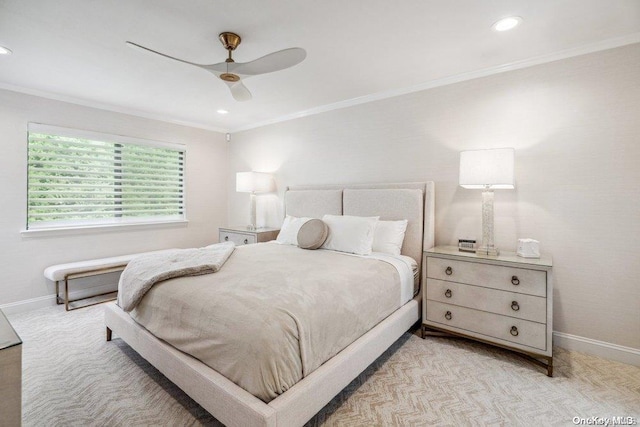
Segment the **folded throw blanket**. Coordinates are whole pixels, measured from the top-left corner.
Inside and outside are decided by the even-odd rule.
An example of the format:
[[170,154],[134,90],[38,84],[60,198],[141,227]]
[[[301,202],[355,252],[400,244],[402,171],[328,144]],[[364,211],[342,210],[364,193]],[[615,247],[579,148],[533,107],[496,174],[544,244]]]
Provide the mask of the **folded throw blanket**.
[[128,312],[134,309],[149,289],[159,282],[177,277],[203,275],[217,272],[227,260],[235,248],[235,244],[231,242],[225,242],[201,248],[187,249],[177,249],[155,254],[142,255],[131,260],[120,277],[118,288],[118,304],[124,311]]

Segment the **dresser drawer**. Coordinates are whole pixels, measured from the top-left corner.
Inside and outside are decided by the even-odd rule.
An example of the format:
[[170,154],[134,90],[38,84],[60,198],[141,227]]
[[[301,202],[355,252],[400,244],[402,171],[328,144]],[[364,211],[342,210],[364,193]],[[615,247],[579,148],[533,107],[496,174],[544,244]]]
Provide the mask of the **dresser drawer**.
[[546,325],[538,323],[458,306],[427,300],[426,305],[426,313],[427,321],[434,323],[443,328],[448,327],[461,330],[462,333],[472,332],[487,336],[489,341],[493,338],[545,351],[546,347]]
[[546,297],[546,272],[543,271],[493,265],[476,262],[469,262],[431,257],[427,257],[427,277],[442,280],[486,287],[537,296]]
[[427,299],[489,312],[523,319],[541,323],[546,323],[547,314],[546,309],[547,302],[545,298],[482,287],[451,282],[428,278],[426,285],[426,295]]
[[235,233],[223,231],[219,231],[219,242],[231,241],[238,245],[257,243],[257,239],[255,235],[249,234]]

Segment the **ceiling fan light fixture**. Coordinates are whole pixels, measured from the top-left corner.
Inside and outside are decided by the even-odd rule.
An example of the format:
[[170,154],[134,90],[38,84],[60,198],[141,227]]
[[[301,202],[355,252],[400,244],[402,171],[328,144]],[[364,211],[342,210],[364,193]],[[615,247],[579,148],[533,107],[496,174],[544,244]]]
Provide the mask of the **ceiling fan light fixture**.
[[220,75],[220,78],[225,81],[232,82],[236,82],[240,80],[240,78],[238,75],[231,73],[224,73]]
[[222,109],[218,109],[216,112],[219,114],[224,115],[228,114],[229,112],[228,110]]
[[2,46],[0,46],[0,55],[10,55],[12,54],[12,50],[6,47]]
[[492,28],[496,31],[501,32],[510,30],[514,28],[520,24],[522,20],[522,18],[518,16],[510,16],[512,17],[507,17],[499,20],[492,25]]

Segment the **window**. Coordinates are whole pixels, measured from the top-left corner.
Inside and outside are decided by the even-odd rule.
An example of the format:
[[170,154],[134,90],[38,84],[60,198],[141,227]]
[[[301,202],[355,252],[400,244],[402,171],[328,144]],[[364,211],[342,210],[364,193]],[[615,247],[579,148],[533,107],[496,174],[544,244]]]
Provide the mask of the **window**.
[[184,181],[185,151],[184,146],[106,134],[62,128],[30,123],[28,135],[28,203],[27,230],[61,228],[184,220]]

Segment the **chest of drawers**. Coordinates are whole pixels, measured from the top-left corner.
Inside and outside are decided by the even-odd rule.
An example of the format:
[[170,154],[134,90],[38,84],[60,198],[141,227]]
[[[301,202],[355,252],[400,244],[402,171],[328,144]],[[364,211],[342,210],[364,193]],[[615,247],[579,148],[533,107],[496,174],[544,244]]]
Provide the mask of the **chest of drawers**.
[[471,338],[526,354],[547,368],[547,375],[552,376],[552,337],[553,329],[551,263],[551,258],[529,259],[517,257],[515,253],[504,253],[496,257],[484,257],[473,254],[459,252],[456,247],[436,247],[424,252],[423,287],[423,316],[422,332],[423,338],[433,330]]
[[275,240],[279,232],[279,229],[269,228],[262,228],[254,230],[248,230],[247,227],[239,226],[233,226],[231,227],[223,227],[219,228],[219,242],[232,241],[237,245],[241,245],[265,242]]
[[20,426],[22,414],[21,410],[22,396],[22,341],[13,329],[11,325],[4,315],[0,310],[0,425],[5,426]]

